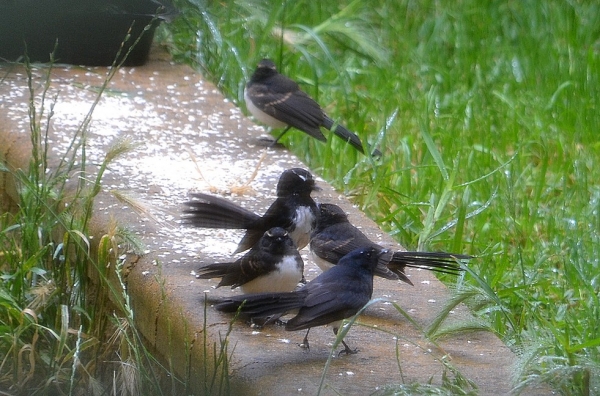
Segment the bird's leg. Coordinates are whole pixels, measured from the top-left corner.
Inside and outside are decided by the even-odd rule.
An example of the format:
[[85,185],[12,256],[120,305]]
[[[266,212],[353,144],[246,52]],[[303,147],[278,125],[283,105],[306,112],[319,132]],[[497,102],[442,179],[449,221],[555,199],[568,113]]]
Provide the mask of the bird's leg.
[[353,354],[357,354],[359,350],[357,349],[351,349],[343,340],[341,341],[345,348],[345,349],[340,351],[338,354],[339,357],[342,354],[346,354],[348,355]]
[[299,346],[308,350],[310,349],[308,339],[308,335],[310,331],[310,328],[308,328],[307,332],[303,340],[303,341]]
[[[343,345],[345,349],[340,351],[338,354],[339,357],[342,353],[349,355],[358,353],[358,349],[356,349],[352,350],[344,341],[342,338],[341,342]],[[338,331],[338,328],[334,327],[333,330],[333,331],[337,338]]]
[[278,142],[288,131],[291,127],[289,126],[284,129],[284,130],[274,141],[271,145],[271,147],[275,146]]

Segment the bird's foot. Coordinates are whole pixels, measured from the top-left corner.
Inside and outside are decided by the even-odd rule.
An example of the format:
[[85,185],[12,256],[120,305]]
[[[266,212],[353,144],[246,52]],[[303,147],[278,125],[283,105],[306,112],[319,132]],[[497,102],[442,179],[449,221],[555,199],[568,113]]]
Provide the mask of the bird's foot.
[[356,354],[358,353],[359,349],[351,349],[342,339],[342,344],[344,345],[344,349],[342,350],[338,353],[338,357],[342,355],[343,354],[349,355]]
[[342,350],[338,353],[338,357],[339,357],[343,354],[348,355],[357,354],[359,351],[359,349],[353,349],[347,348]]
[[250,327],[254,329],[262,329],[264,325],[264,323],[255,323],[254,320],[250,320],[246,322],[249,326]]
[[309,345],[308,340],[304,339],[302,343],[298,344],[298,346],[306,350],[307,351],[311,350]]
[[298,344],[298,346],[307,350],[308,352],[310,348],[309,346],[308,337],[310,330],[310,328],[309,328],[306,333],[304,338],[301,344]]

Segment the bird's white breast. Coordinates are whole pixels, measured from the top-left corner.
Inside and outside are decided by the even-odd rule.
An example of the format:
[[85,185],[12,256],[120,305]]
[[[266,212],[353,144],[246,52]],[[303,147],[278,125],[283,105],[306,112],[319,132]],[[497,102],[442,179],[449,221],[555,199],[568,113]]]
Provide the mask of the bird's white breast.
[[293,239],[296,244],[298,249],[302,249],[308,244],[311,232],[312,232],[315,219],[314,215],[310,208],[311,207],[304,206],[297,208],[295,219],[296,228],[290,233],[290,237]]
[[299,266],[295,256],[284,256],[281,262],[278,264],[276,269],[265,275],[258,277],[253,280],[242,285],[240,287],[245,294],[270,292],[289,292],[293,291],[302,279],[302,268]]

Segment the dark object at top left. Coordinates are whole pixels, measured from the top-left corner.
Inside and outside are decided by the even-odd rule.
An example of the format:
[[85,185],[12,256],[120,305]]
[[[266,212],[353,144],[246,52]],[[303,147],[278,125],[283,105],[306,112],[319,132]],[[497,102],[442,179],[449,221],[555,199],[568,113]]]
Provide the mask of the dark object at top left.
[[[128,50],[141,34],[141,38],[124,62],[124,66],[140,66],[146,62],[156,28],[162,20],[170,20],[178,14],[170,0],[0,0],[0,61],[18,61],[26,52],[31,62],[48,62],[57,42],[54,58],[56,63],[61,63],[91,66],[107,66],[112,64],[129,32],[129,37],[123,46],[118,61],[122,60]],[[148,31],[144,29],[149,25]]]

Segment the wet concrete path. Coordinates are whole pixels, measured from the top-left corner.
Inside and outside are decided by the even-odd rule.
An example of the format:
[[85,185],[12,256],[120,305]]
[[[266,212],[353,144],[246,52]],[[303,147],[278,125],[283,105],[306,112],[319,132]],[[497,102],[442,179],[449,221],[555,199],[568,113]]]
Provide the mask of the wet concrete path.
[[[239,188],[251,175],[264,149],[256,141],[264,132],[219,93],[216,88],[186,66],[173,64],[164,53],[155,52],[150,63],[144,67],[120,69],[94,112],[88,139],[89,161],[98,162],[115,139],[128,138],[135,144],[135,149],[112,164],[104,181],[104,190],[96,204],[95,234],[103,235],[111,218],[135,232],[146,245],[146,252],[142,257],[131,256],[127,284],[138,325],[148,342],[201,394],[204,375],[204,299],[237,294],[236,290],[214,288],[218,281],[197,280],[190,274],[201,265],[230,259],[241,234],[234,231],[189,229],[178,225],[180,205],[192,190],[224,195],[261,214],[272,201],[276,182],[281,172],[288,167],[306,167],[284,149],[270,150],[256,178],[248,187]],[[429,381],[439,384],[444,370],[443,359],[476,384],[480,394],[508,394],[511,387],[511,369],[517,359],[493,333],[481,331],[442,339],[436,347],[424,338],[421,331],[387,303],[380,302],[371,306],[359,321],[366,326],[353,326],[346,339],[350,346],[359,348],[359,354],[334,358],[324,381],[324,394],[365,395],[381,390],[385,385]],[[296,346],[304,336],[303,332],[287,332],[276,326],[255,330],[238,321],[229,337],[230,369],[232,394],[265,395],[316,394],[334,338],[330,327],[315,328],[311,332],[309,353]],[[51,94],[58,94],[52,126],[52,152],[57,156],[61,153],[91,105],[106,73],[106,68],[55,67],[52,71]],[[14,166],[26,166],[28,157],[27,82],[23,69],[0,67],[0,72],[7,77],[0,85],[0,149],[3,158]],[[415,287],[398,282],[376,279],[374,298],[383,298],[397,303],[422,327],[429,326],[451,293],[427,271],[407,270]],[[322,191],[315,194],[319,201],[337,203],[350,212],[351,221],[362,227],[369,236],[387,246],[398,246],[327,184],[319,180]],[[209,306],[206,311],[209,350],[226,333],[230,317],[217,312]],[[111,190],[127,194],[145,207],[148,216],[140,215],[113,197]],[[451,321],[473,320],[466,308],[462,306],[451,314]],[[308,281],[320,272],[304,253]],[[11,190],[10,182],[2,178],[2,187]],[[41,92],[41,79],[35,84]],[[41,76],[45,69],[34,72]]]

